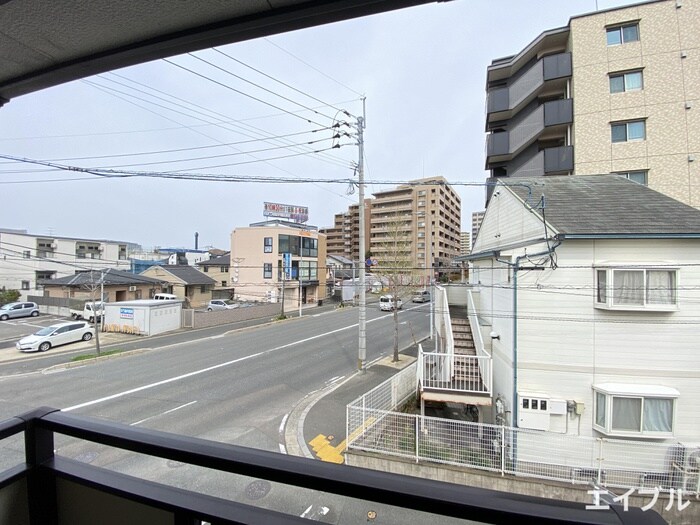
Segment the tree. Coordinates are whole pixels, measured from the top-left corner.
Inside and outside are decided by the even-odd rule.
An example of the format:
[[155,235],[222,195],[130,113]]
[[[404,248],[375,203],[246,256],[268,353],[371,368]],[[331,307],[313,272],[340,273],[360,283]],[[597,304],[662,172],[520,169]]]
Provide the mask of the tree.
[[0,305],[17,301],[20,298],[21,294],[18,290],[11,289],[7,290],[4,287],[0,292]]
[[373,242],[373,254],[376,259],[376,264],[373,268],[373,272],[377,275],[382,283],[393,297],[394,307],[392,311],[394,324],[393,362],[399,361],[399,335],[398,300],[406,298],[413,288],[415,270],[413,262],[413,250],[411,236],[411,217],[397,215],[390,218]]
[[100,294],[99,302],[103,302],[103,298],[102,294],[104,279],[104,271],[98,272],[90,269],[88,280],[80,286],[90,292],[90,300],[94,317],[95,325],[95,335],[96,355],[100,357],[101,350],[99,338],[100,327],[104,321],[104,305],[102,305],[99,317],[96,305],[96,296],[99,290]]

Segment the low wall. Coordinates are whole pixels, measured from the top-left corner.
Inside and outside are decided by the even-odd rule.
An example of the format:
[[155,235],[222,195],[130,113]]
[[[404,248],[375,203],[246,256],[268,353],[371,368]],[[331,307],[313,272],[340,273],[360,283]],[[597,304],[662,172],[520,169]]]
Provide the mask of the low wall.
[[[584,503],[588,505],[594,505],[594,495],[586,492],[594,488],[590,486],[578,486],[538,479],[523,479],[508,475],[503,476],[487,472],[433,464],[426,462],[419,463],[401,458],[349,450],[345,451],[345,463],[349,465],[405,475],[504,492],[511,494],[517,494]],[[683,504],[691,502],[685,509],[679,511],[677,496],[669,510],[664,509],[669,505],[669,493],[661,492],[652,508],[658,513],[671,525],[695,525],[700,522],[700,502],[693,497],[683,495]],[[643,496],[634,491],[629,497],[629,507],[646,507],[654,500],[654,491],[647,488]],[[618,495],[622,495],[626,491],[620,490]]]
[[242,308],[238,308],[231,310],[203,311],[194,311],[192,317],[192,328],[203,328],[249,320],[263,318],[272,318],[281,314],[281,303],[271,303]]

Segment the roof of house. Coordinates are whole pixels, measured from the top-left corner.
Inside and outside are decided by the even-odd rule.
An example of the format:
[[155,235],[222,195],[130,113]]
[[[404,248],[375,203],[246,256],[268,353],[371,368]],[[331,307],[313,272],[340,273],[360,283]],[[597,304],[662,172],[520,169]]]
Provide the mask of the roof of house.
[[[578,175],[572,176],[543,177],[534,179],[509,179],[504,185],[521,199],[559,233],[571,235],[641,236],[650,235],[687,235],[700,234],[700,210],[618,175]],[[544,211],[539,205],[544,194]]]
[[196,266],[205,266],[226,265],[230,265],[230,253],[217,257],[212,258],[208,260],[198,262]]
[[162,266],[152,267],[160,270],[164,270],[182,281],[187,285],[203,285],[216,284],[216,281],[194,267],[187,265],[164,265]]
[[101,270],[93,270],[79,273],[61,278],[40,280],[41,284],[45,286],[61,286],[76,287],[90,285],[104,284],[104,286],[116,286],[145,284],[150,285],[160,285],[162,281],[160,280],[111,268]]
[[349,265],[353,265],[353,261],[350,259],[341,255],[335,254],[329,254],[328,253],[327,258],[331,258],[336,260],[342,264]]

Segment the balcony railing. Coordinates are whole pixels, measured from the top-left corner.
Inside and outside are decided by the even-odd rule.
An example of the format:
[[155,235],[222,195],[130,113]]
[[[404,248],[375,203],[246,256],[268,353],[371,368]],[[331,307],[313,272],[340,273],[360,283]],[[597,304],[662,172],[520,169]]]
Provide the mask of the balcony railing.
[[535,63],[527,70],[516,78],[509,86],[493,88],[487,92],[487,119],[491,121],[496,119],[501,120],[510,116],[510,112],[525,104],[537,95],[546,82],[552,80],[571,77],[572,73],[571,53],[560,53],[554,55],[546,56]]
[[486,394],[490,394],[491,358],[484,356],[452,355],[440,353],[421,353],[421,365],[422,389],[447,390],[452,392]]
[[510,123],[507,131],[490,133],[487,137],[487,163],[502,161],[512,158],[532,143],[548,128],[573,123],[573,108],[572,99],[563,99],[561,100],[551,101],[535,107],[532,111],[524,112]]
[[618,504],[611,512],[586,510],[585,504],[556,501],[464,486],[330,463],[124,425],[43,408],[0,422],[0,440],[24,433],[25,461],[0,473],[0,514],[5,522],[23,525],[52,525],[60,523],[79,525],[95,523],[94,516],[103,516],[103,523],[143,523],[150,522],[200,525],[204,522],[220,524],[273,524],[308,523],[307,519],[292,514],[210,496],[123,474],[57,455],[54,442],[55,433],[144,455],[260,479],[291,486],[327,492],[361,500],[383,503],[401,508],[487,523],[510,523],[525,522],[559,524],[645,524],[664,523],[654,511],[643,513],[636,508],[624,513]]

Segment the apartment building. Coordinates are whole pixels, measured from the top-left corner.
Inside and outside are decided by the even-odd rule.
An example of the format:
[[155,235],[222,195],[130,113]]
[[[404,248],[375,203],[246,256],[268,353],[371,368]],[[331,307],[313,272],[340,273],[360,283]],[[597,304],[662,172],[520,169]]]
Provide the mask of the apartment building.
[[20,290],[22,300],[26,300],[31,295],[43,295],[43,290],[38,282],[47,279],[59,278],[73,275],[77,272],[110,268],[129,271],[130,267],[129,254],[137,245],[128,242],[32,234],[24,230],[0,229],[0,288]]
[[284,302],[285,309],[307,304],[315,304],[324,298],[326,293],[326,237],[313,226],[281,220],[252,223],[249,227],[237,228],[231,234],[231,253],[235,255],[235,263],[231,268],[231,282],[235,287],[235,296],[244,300],[266,301],[275,303]]
[[[700,40],[697,29],[700,25],[700,4],[696,1],[658,0],[571,17],[568,26],[545,31],[515,55],[494,60],[487,70],[486,169],[490,170],[490,183],[498,179],[563,174],[579,175],[614,173],[646,185],[686,204],[700,207],[700,143]],[[493,184],[487,187],[487,203],[493,190]]]
[[[335,215],[333,228],[323,228],[318,231],[326,236],[326,241],[327,253],[331,255],[339,255],[351,260],[356,261],[364,260],[364,254],[360,254],[359,243],[360,221],[359,204],[355,204],[348,207],[346,212]],[[365,199],[365,238],[369,241],[370,231],[370,212],[372,203],[371,199]]]
[[471,249],[471,232],[467,231],[462,231],[460,234],[460,255],[468,255]]
[[373,258],[379,267],[397,264],[420,275],[420,269],[433,267],[438,275],[445,273],[455,257],[460,254],[461,210],[460,198],[443,177],[432,177],[410,181],[393,189],[375,193],[370,212],[370,233],[368,246]]
[[476,241],[477,236],[485,215],[485,211],[478,211],[472,213],[472,218],[471,241],[471,246],[473,246]]

